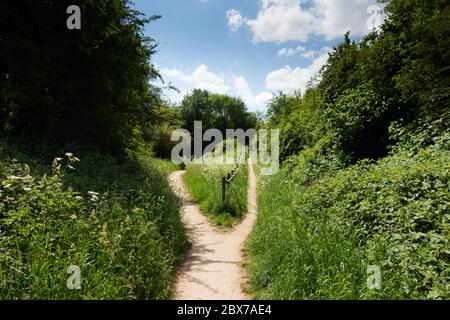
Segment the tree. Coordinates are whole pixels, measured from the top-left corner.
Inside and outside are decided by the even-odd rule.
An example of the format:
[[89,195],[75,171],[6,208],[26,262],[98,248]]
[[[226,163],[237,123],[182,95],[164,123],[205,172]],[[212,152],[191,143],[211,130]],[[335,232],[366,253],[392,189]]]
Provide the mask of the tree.
[[[25,0],[21,1],[5,0],[0,5],[0,119],[2,132],[17,136],[27,136],[34,135],[45,136],[56,143],[92,143],[107,150],[119,152],[132,142],[137,128],[152,123],[152,110],[158,101],[158,91],[149,84],[150,80],[160,76],[149,62],[156,46],[152,39],[144,37],[142,32],[144,24],[156,20],[157,15],[145,20],[139,12],[131,9],[128,0],[49,0],[43,1]],[[77,5],[81,8],[82,30],[69,30],[66,26],[67,15],[66,10],[69,5]]]
[[194,121],[202,121],[203,130],[213,129],[219,129],[224,135],[227,129],[243,129],[245,130],[256,127],[256,116],[248,112],[245,103],[240,99],[224,95],[214,94],[204,90],[196,89],[192,93],[187,95],[183,100],[180,107],[181,117],[183,121],[183,127],[189,131],[194,133]]

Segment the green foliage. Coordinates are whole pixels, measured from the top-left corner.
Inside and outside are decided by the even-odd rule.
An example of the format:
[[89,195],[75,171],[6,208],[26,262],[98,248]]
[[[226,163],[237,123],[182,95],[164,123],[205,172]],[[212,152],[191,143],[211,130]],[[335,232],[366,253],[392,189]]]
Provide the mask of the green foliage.
[[297,154],[304,149],[314,145],[320,138],[326,125],[318,120],[320,110],[316,106],[322,103],[322,99],[318,90],[313,88],[308,89],[303,98],[298,94],[291,96],[281,93],[273,98],[268,107],[267,115],[268,117],[268,126],[272,128],[276,128],[281,130],[280,153],[281,160],[284,161],[291,156]]
[[220,226],[227,227],[231,227],[233,223],[242,219],[246,212],[247,208],[247,184],[248,170],[247,165],[241,165],[238,173],[227,189],[226,194],[226,202],[225,207],[222,207],[222,177],[227,175],[233,169],[234,165],[197,165],[193,164],[188,166],[184,176],[184,180],[188,188],[195,200],[199,203],[202,210],[213,222]]
[[182,102],[180,107],[181,117],[185,128],[190,132],[194,132],[194,121],[203,121],[203,130],[212,129],[218,129],[225,135],[227,129],[241,129],[245,130],[256,127],[256,115],[247,112],[246,106],[242,100],[224,95],[213,94],[207,91],[197,89],[185,97]]
[[[113,158],[92,152],[82,154],[80,163],[70,154],[53,162],[52,171],[44,174],[47,170],[40,160],[30,158],[30,162],[35,163],[37,170],[8,156],[13,145],[1,143],[0,151],[0,299],[165,299],[169,297],[175,267],[182,259],[187,243],[179,214],[179,203],[166,181],[165,175],[157,169],[151,158],[138,154],[131,160],[118,161]],[[81,270],[81,290],[69,290],[65,283],[69,276],[66,272],[69,265],[78,265]]]
[[[153,107],[160,103],[158,90],[150,85],[148,81],[160,77],[149,61],[155,49],[154,40],[143,36],[143,26],[159,17],[143,18],[140,13],[131,9],[128,0],[79,0],[19,1],[7,0],[0,3],[0,47],[0,132],[16,136],[45,136],[55,144],[63,145],[69,142],[90,143],[109,151],[119,153],[136,142],[132,137],[137,137],[137,129],[153,122]],[[79,5],[82,12],[82,30],[68,30],[66,26],[67,15],[66,11],[69,5]]]
[[356,71],[358,66],[358,62],[360,55],[359,47],[356,42],[351,41],[349,31],[345,36],[344,41],[335,48],[331,53],[326,65],[325,66],[322,73],[323,77],[319,85],[319,87],[326,103],[334,103],[345,91],[355,87],[359,82],[358,75]]
[[[249,244],[251,259],[252,283],[257,292],[257,298],[282,299],[422,299],[449,298],[450,280],[449,267],[450,185],[450,154],[447,149],[432,147],[422,150],[413,157],[403,153],[372,163],[362,163],[333,174],[324,175],[319,171],[315,179],[304,179],[317,169],[312,168],[309,161],[298,162],[294,172],[288,166],[273,178],[264,178],[259,191],[259,216]],[[382,273],[382,289],[378,291],[366,287],[368,265],[379,265]]]
[[[357,43],[347,34],[341,44],[334,48],[321,74],[321,80],[301,97],[297,94],[290,96],[281,94],[272,101],[265,126],[281,128],[282,171],[272,177],[263,177],[259,187],[259,215],[249,243],[251,282],[258,298],[283,299],[450,299],[449,248],[450,163],[449,100],[450,7],[448,1],[388,0],[386,8],[387,18],[380,32],[371,33]],[[366,286],[368,265],[377,265],[382,271],[382,286],[380,290],[371,290]]]
[[376,95],[369,85],[363,85],[354,89],[346,91],[346,94],[341,96],[334,104],[330,104],[324,112],[324,117],[327,121],[328,131],[334,138],[336,143],[344,153],[355,159],[373,158],[377,158],[386,154],[386,147],[388,140],[388,131],[385,127],[386,122],[384,117],[389,107],[386,102]]
[[406,126],[399,122],[394,122],[390,128],[391,139],[396,141],[396,145],[393,146],[392,153],[400,152],[405,150],[409,152],[413,155],[430,145],[437,145],[444,149],[450,134],[449,122],[450,124],[450,110],[447,110],[446,112],[438,116],[430,116],[422,118],[417,121]]
[[421,113],[438,113],[447,109],[450,96],[450,84],[449,80],[450,74],[449,60],[450,54],[450,8],[448,1],[442,0],[423,1],[417,0],[405,0],[401,1],[390,1],[386,9],[392,14],[385,26],[386,34],[380,37],[387,42],[386,35],[390,36],[389,40],[402,49],[401,53],[402,63],[401,68],[394,78],[396,87],[400,92],[403,99],[409,103],[417,104]]
[[389,129],[394,122],[404,127],[417,128],[427,119],[439,121],[447,113],[450,100],[449,63],[450,46],[449,27],[450,7],[446,1],[392,0],[387,2],[387,19],[382,28],[382,32],[369,34],[358,43],[350,39],[350,35],[346,34],[343,42],[333,49],[327,63],[322,70],[320,82],[302,97],[297,94],[290,96],[282,94],[269,104],[268,121],[271,126],[279,126],[282,130],[282,147],[281,154],[283,160],[313,145],[326,136],[333,139],[337,147],[347,155],[351,164],[363,159],[377,159],[387,154],[390,147],[395,140],[389,140]]
[[[181,125],[178,109],[164,102],[159,89],[149,83],[161,77],[150,61],[156,49],[155,41],[142,35],[145,24],[158,20],[158,15],[147,18],[131,8],[129,0],[85,0],[11,1],[0,2],[0,137],[8,137],[8,143],[0,139],[0,299],[164,299],[169,297],[174,270],[188,246],[179,214],[179,202],[166,182],[166,174],[178,167],[164,160],[153,160],[151,156],[168,157],[171,149],[170,138],[171,130]],[[67,267],[78,264],[82,273],[82,289],[73,291],[66,288]],[[81,9],[82,30],[66,29],[68,5],[78,5]],[[80,163],[69,153],[66,158],[54,160],[53,170],[49,170],[49,158],[64,153],[67,148],[82,158]]]
[[171,141],[173,131],[182,127],[182,121],[180,115],[179,108],[165,103],[160,103],[162,104],[155,109],[153,122],[149,124],[141,129],[141,136],[144,143],[144,146],[150,144],[154,155],[159,158],[170,159],[172,150],[178,142]]

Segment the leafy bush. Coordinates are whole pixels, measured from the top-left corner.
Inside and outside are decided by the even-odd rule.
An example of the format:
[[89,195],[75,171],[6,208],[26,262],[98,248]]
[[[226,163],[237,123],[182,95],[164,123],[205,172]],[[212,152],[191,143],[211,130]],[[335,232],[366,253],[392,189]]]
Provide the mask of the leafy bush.
[[[258,298],[283,299],[367,299],[371,298],[390,299],[425,299],[450,298],[449,232],[450,204],[450,154],[448,140],[446,147],[433,146],[418,152],[413,158],[406,152],[388,157],[375,163],[363,162],[350,168],[325,175],[319,169],[319,176],[312,183],[304,184],[311,169],[309,162],[298,162],[296,172],[286,167],[273,177],[264,178],[259,189],[259,215],[256,226],[249,242],[251,281]],[[379,266],[382,273],[382,290],[369,290],[366,284],[368,276],[367,268],[370,264]]]
[[412,154],[415,154],[422,149],[432,145],[437,145],[444,149],[448,142],[450,134],[450,129],[448,125],[450,121],[450,110],[448,110],[442,114],[421,118],[405,126],[400,122],[395,122],[391,124],[390,131],[391,139],[397,142],[392,148],[391,152],[394,153],[404,151],[408,151]]
[[[151,159],[144,157],[119,162],[113,158],[95,153],[85,154],[81,162],[71,163],[77,160],[70,154],[53,162],[52,172],[48,174],[34,174],[28,165],[16,161],[7,156],[5,151],[9,146],[5,145],[6,149],[0,148],[0,299],[163,299],[169,297],[174,268],[183,256],[187,243],[179,214],[179,203],[166,182],[165,177],[153,164]],[[67,269],[71,264],[81,268],[81,290],[69,290],[66,285]],[[69,169],[67,165],[74,166],[75,170]]]
[[192,164],[194,165],[188,165],[184,176],[184,180],[193,197],[200,205],[203,212],[215,223],[221,226],[230,227],[234,221],[241,219],[245,214],[247,207],[247,184],[248,170],[247,165],[241,165],[238,173],[227,189],[226,194],[226,202],[225,207],[222,207],[222,177],[227,175],[234,167],[234,165],[211,165],[209,166]]
[[377,158],[385,154],[388,137],[388,127],[386,119],[386,114],[389,109],[387,103],[378,97],[374,92],[369,85],[363,85],[354,89],[349,90],[325,110],[324,116],[327,120],[329,131],[335,138],[336,142],[343,151],[356,159],[373,158]]

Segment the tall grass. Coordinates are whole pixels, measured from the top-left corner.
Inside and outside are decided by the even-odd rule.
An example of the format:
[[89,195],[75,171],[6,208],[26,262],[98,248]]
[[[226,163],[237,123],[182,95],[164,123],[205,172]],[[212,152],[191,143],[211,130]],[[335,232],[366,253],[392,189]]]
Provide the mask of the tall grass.
[[203,213],[207,215],[215,224],[225,227],[231,227],[233,223],[242,219],[246,212],[247,208],[247,185],[248,169],[246,164],[242,164],[237,175],[226,190],[226,202],[224,208],[222,205],[222,177],[227,175],[234,167],[234,165],[199,165],[193,164],[188,166],[184,176],[184,180],[188,188],[195,200],[199,203]]
[[[304,152],[273,177],[263,177],[259,187],[259,210],[256,226],[248,243],[252,289],[257,298],[282,299],[450,299],[450,258],[448,249],[450,244],[450,153],[447,147],[434,146],[412,155],[407,152],[401,152],[374,163],[363,162],[347,169],[342,169],[330,159]],[[381,271],[381,289],[368,288],[367,281],[369,276],[367,267],[371,265],[377,265]]]
[[[164,299],[169,297],[175,267],[180,262],[187,247],[187,242],[179,213],[179,203],[166,181],[165,173],[155,166],[154,161],[146,155],[138,154],[121,160],[90,151],[75,155],[82,159],[79,163],[72,155],[63,155],[51,165],[41,159],[19,152],[10,152],[17,147],[0,140],[0,299]],[[69,290],[66,284],[69,275],[66,270],[72,265],[78,266],[81,271],[81,290]]]

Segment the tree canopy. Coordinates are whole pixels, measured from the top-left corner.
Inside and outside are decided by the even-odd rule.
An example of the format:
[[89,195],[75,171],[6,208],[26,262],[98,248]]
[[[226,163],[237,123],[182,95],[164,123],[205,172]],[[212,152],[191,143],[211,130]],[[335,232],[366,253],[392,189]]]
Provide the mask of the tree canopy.
[[256,124],[256,114],[247,112],[247,108],[245,104],[241,99],[224,95],[214,94],[204,90],[194,89],[192,93],[188,94],[181,103],[180,110],[184,128],[190,132],[194,132],[194,121],[202,121],[204,131],[212,128],[220,130],[224,135],[227,129],[241,129],[246,130],[250,128],[255,128]]
[[[148,83],[160,76],[150,61],[157,45],[154,40],[143,35],[143,25],[155,20],[158,16],[146,18],[131,8],[129,0],[81,0],[67,1],[55,0],[41,1],[25,0],[21,1],[1,1],[0,6],[0,114],[1,132],[17,136],[43,135],[57,143],[75,141],[85,143],[92,143],[112,151],[119,151],[131,143],[139,128],[154,122],[154,107],[160,104],[158,90]],[[69,30],[66,26],[66,21],[69,16],[66,12],[68,5],[78,5],[81,9],[82,30]]]

